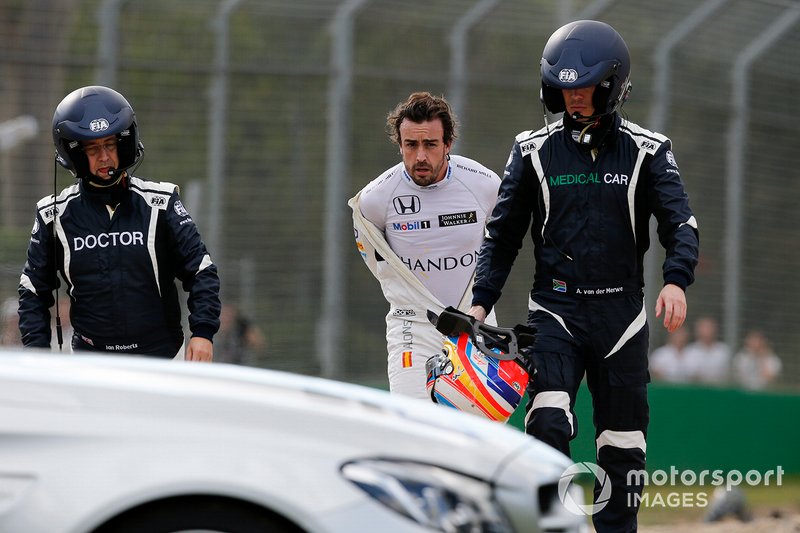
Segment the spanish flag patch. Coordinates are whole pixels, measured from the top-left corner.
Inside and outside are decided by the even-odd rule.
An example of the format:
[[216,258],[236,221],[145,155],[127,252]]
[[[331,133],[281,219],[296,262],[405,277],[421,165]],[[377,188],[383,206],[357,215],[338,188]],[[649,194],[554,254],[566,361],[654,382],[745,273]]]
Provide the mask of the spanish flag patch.
[[407,368],[412,367],[412,352],[410,351],[404,351],[402,354],[402,366],[403,368]]

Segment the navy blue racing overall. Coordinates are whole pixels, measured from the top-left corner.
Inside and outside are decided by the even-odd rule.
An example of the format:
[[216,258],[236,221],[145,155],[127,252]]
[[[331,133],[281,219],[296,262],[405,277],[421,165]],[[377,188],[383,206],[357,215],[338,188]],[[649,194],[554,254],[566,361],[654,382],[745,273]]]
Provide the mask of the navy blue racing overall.
[[643,257],[649,246],[649,220],[656,217],[658,238],[666,252],[663,273],[664,282],[684,289],[693,282],[699,247],[697,227],[668,138],[642,128],[614,114],[608,115],[593,144],[581,145],[580,124],[567,117],[540,130],[522,132],[516,137],[499,191],[498,201],[487,226],[487,237],[480,251],[472,302],[489,310],[495,305],[528,230],[534,243],[535,273],[529,303],[529,324],[538,330],[531,356],[525,431],[568,455],[570,442],[579,432],[574,409],[577,391],[584,376],[592,396],[598,465],[607,473],[612,485],[611,499],[594,518],[595,525],[628,523],[635,531],[640,486],[628,483],[628,472],[644,469],[649,411],[647,398],[648,368],[648,333],[643,288]]

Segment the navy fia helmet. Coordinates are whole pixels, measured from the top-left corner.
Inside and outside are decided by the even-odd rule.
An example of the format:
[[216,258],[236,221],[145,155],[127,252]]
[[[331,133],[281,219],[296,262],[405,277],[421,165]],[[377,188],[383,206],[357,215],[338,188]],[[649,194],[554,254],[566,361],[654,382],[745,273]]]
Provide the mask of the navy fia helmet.
[[545,45],[540,63],[541,71],[541,99],[551,113],[559,113],[565,111],[565,105],[561,90],[596,86],[593,98],[593,104],[596,116],[614,113],[620,108],[627,98],[631,90],[630,75],[631,63],[628,48],[621,36],[608,24],[592,20],[580,20],[566,24],[554,32]]
[[139,137],[134,110],[127,100],[115,90],[102,86],[88,86],[77,89],[66,96],[59,104],[54,113],[52,127],[53,140],[56,148],[56,160],[77,178],[87,178],[89,173],[88,160],[81,147],[80,141],[99,139],[113,135],[118,139],[119,168],[115,170],[119,173],[135,165],[140,161],[144,149]]

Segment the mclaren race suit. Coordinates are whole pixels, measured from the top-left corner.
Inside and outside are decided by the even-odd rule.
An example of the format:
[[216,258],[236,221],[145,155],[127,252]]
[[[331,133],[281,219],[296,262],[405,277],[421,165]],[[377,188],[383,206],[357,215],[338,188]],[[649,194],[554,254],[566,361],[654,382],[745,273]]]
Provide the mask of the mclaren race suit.
[[693,282],[699,244],[697,228],[668,138],[613,115],[609,119],[604,142],[596,151],[578,144],[580,125],[564,119],[538,131],[523,131],[515,139],[478,263],[472,301],[488,310],[496,303],[526,233],[530,227],[536,265],[529,303],[529,324],[537,329],[528,394],[526,431],[569,455],[569,441],[577,435],[578,427],[573,408],[578,387],[585,373],[593,399],[598,464],[611,478],[613,489],[608,506],[594,518],[596,526],[606,515],[610,524],[636,520],[632,493],[641,492],[641,486],[627,486],[626,473],[644,468],[649,409],[647,401],[648,363],[648,332],[643,292],[643,258],[649,246],[649,219],[655,214],[658,237],[667,254],[662,268],[664,282],[684,289]]
[[[144,354],[170,358],[175,356],[184,341],[175,278],[180,279],[188,294],[189,326],[193,335],[211,339],[218,329],[220,308],[218,275],[193,220],[182,204],[176,185],[130,177],[129,185],[116,209],[112,211],[107,205],[107,195],[88,189],[83,180],[63,190],[57,199],[55,211],[52,195],[39,200],[26,260],[20,282],[20,328],[24,345],[30,347],[49,347],[51,343],[50,307],[54,304],[53,291],[56,287],[56,267],[61,272],[71,303],[72,345],[75,350],[84,350]],[[55,244],[52,239],[54,229],[57,237]]]
[[353,210],[354,231],[358,249],[373,275],[379,280],[384,295],[390,306],[386,319],[389,382],[391,392],[431,400],[426,390],[426,360],[443,350],[444,338],[426,318],[428,309],[438,314],[449,305],[465,311],[469,308],[475,264],[484,233],[485,223],[495,203],[500,180],[497,174],[474,161],[461,156],[451,155],[446,177],[441,181],[426,187],[416,185],[406,172],[402,163],[390,168],[368,185],[347,203]]

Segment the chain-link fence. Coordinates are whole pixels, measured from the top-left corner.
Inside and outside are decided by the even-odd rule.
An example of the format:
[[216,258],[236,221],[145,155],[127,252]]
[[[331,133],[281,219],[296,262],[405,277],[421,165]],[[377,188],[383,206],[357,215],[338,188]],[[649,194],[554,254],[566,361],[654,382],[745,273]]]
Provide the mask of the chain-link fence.
[[[265,338],[248,353],[247,364],[381,384],[385,379],[384,302],[378,285],[361,262],[352,238],[347,198],[400,158],[383,131],[386,113],[413,90],[428,90],[450,98],[463,125],[455,151],[477,159],[501,174],[515,133],[544,125],[538,95],[538,60],[547,37],[561,24],[580,17],[608,21],[624,36],[632,53],[634,93],[624,109],[630,120],[669,135],[701,229],[701,257],[696,284],[688,291],[690,322],[705,314],[719,320],[725,340],[737,347],[748,329],[764,329],[784,363],[783,386],[800,384],[800,307],[797,268],[800,263],[797,173],[792,159],[798,135],[800,64],[794,57],[800,40],[800,4],[793,0],[558,1],[530,0],[181,0],[0,0],[0,183],[2,194],[0,237],[1,297],[14,297],[37,199],[71,183],[71,176],[54,166],[50,126],[53,109],[65,94],[82,85],[105,84],[120,90],[134,106],[147,153],[137,176],[178,183],[221,271],[224,301],[238,306]],[[497,310],[502,325],[525,321],[531,266],[527,247],[521,254]],[[663,252],[656,250],[648,266],[648,306],[653,308]],[[664,329],[651,319],[653,346],[664,341]]]

